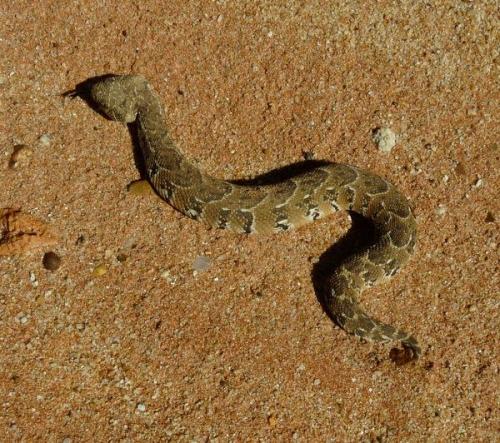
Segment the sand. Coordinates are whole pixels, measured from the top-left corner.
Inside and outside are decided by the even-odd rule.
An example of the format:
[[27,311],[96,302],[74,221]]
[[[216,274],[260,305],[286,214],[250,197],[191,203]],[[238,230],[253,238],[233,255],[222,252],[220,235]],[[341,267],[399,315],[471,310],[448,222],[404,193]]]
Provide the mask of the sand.
[[[498,268],[499,110],[498,55],[499,28],[496,2],[445,1],[441,2],[207,1],[132,2],[126,1],[19,1],[3,4],[0,25],[0,208],[16,208],[58,236],[57,244],[37,244],[0,257],[0,441],[106,441],[327,441],[331,442],[498,441]],[[399,367],[388,357],[390,347],[359,342],[331,323],[317,300],[310,274],[320,255],[349,231],[349,215],[341,213],[291,233],[268,236],[242,236],[208,228],[182,216],[153,194],[127,185],[141,177],[126,127],[106,120],[80,100],[60,96],[90,77],[110,73],[142,73],[164,98],[171,134],[188,157],[219,178],[248,178],[307,157],[349,163],[377,172],[397,185],[415,207],[419,235],[416,253],[409,264],[387,284],[364,293],[362,303],[371,314],[414,333],[424,350],[420,360]],[[372,137],[377,128],[393,132],[396,145],[379,149]]]

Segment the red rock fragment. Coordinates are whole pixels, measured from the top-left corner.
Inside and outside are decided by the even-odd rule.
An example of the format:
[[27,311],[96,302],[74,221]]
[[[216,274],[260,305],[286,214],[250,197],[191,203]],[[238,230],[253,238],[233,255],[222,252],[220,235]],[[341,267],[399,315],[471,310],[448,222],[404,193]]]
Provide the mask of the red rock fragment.
[[57,237],[45,223],[30,215],[22,213],[19,209],[7,208],[0,208],[0,256],[18,255],[37,248],[53,245],[57,243]]

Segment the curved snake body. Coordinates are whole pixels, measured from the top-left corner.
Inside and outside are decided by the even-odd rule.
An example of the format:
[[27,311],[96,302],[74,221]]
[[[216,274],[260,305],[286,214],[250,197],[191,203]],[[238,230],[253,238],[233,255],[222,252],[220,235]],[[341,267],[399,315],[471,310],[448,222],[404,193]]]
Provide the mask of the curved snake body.
[[373,244],[346,257],[327,277],[328,295],[324,302],[325,308],[332,317],[345,331],[365,339],[382,342],[399,341],[417,358],[420,352],[417,341],[408,334],[368,316],[358,304],[357,297],[364,289],[393,276],[408,260],[414,249],[416,238],[416,222],[406,198],[391,184],[374,174],[345,164],[325,164],[276,184],[257,186],[240,185],[209,176],[187,160],[171,139],[166,126],[162,101],[142,76],[128,75],[107,77],[92,84],[89,91],[91,99],[102,113],[114,120],[129,123],[135,122],[148,178],[157,193],[174,207],[191,218],[203,221],[211,226],[243,233],[265,233],[289,230],[339,210],[354,211],[372,222],[377,237]]

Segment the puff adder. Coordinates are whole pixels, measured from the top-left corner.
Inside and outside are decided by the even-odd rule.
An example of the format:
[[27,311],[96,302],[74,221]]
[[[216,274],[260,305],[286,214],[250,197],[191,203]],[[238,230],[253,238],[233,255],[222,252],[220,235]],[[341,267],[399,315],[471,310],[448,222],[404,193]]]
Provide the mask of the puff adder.
[[367,340],[382,342],[399,341],[416,358],[421,353],[417,341],[409,334],[377,320],[365,313],[357,302],[358,295],[365,289],[393,276],[408,260],[414,249],[416,238],[416,222],[407,200],[393,185],[376,175],[350,165],[330,163],[322,165],[277,183],[255,186],[232,183],[209,176],[187,160],[171,139],[166,126],[162,101],[144,77],[138,75],[106,76],[89,87],[90,99],[100,111],[113,120],[126,123],[135,123],[148,179],[158,194],[172,206],[191,218],[202,221],[211,226],[243,233],[267,233],[292,229],[339,210],[354,211],[373,223],[376,239],[371,245],[347,255],[326,277],[328,289],[324,307],[337,324],[347,332]]

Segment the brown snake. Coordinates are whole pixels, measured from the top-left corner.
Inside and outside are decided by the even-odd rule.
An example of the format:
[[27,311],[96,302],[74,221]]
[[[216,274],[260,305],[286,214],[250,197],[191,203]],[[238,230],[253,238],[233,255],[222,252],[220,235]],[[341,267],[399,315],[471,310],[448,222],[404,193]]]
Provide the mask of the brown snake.
[[170,138],[165,122],[163,103],[144,77],[137,75],[105,76],[91,83],[86,92],[97,109],[114,121],[135,124],[148,179],[158,194],[175,208],[193,219],[201,220],[211,226],[243,233],[265,233],[289,230],[339,210],[348,210],[359,214],[373,224],[376,239],[369,245],[349,254],[327,276],[328,295],[323,303],[327,313],[347,332],[362,338],[379,342],[400,341],[406,350],[411,351],[411,358],[417,358],[421,352],[415,337],[370,317],[358,306],[357,297],[363,290],[393,276],[408,260],[414,249],[416,238],[416,222],[406,198],[391,184],[374,174],[345,164],[326,163],[277,183],[254,186],[229,182],[209,176],[187,160]]

